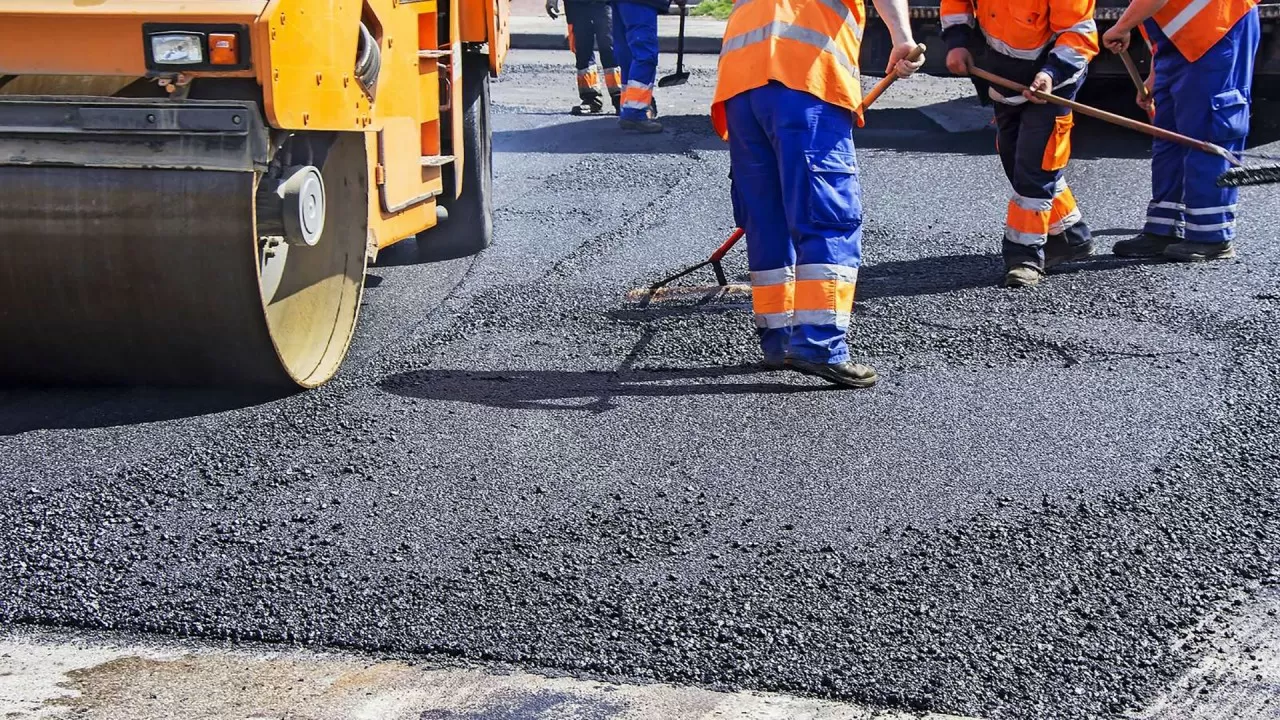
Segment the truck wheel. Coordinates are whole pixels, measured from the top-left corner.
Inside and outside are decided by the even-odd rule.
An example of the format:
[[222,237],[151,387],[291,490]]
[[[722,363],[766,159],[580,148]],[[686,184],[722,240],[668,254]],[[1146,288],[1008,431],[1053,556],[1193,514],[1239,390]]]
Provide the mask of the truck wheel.
[[419,248],[433,260],[453,259],[473,255],[492,245],[493,225],[492,177],[492,132],[490,122],[490,79],[487,56],[464,52],[462,60],[462,97],[463,119],[462,135],[459,139],[463,149],[463,171],[461,175],[461,194],[455,197],[454,173],[445,172],[444,191],[440,200],[449,215],[442,222],[420,237]]

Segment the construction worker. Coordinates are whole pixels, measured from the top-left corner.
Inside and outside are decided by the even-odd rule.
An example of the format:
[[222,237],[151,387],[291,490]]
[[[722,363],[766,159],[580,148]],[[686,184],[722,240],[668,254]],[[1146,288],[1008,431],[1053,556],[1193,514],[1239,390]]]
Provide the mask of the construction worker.
[[[1260,23],[1257,0],[1134,0],[1103,39],[1107,47],[1116,53],[1128,48],[1132,29],[1139,25],[1153,52],[1152,70],[1146,82],[1154,103],[1154,125],[1219,145],[1236,154],[1244,149],[1250,123],[1251,82],[1260,40]],[[1114,244],[1115,255],[1134,257],[1162,256],[1178,262],[1233,258],[1238,188],[1217,188],[1215,178],[1230,167],[1226,159],[1162,140],[1154,140],[1152,155],[1152,192],[1142,233]],[[1138,103],[1146,109],[1151,106],[1139,93]]]
[[[858,58],[866,18],[862,0],[738,0],[729,18],[722,45],[711,115],[716,132],[729,143],[731,192],[736,223],[746,231],[755,323],[767,368],[785,367],[847,387],[868,387],[878,380],[874,368],[851,361],[846,339],[861,259],[862,205],[852,130],[862,124]],[[911,34],[906,0],[873,0],[894,42],[887,70],[908,77],[923,64],[923,57],[911,62],[904,60],[915,45]]]
[[[565,0],[565,13],[568,26],[570,50],[575,56],[580,103],[570,110],[574,115],[597,114],[603,111],[602,95],[599,90],[601,74],[616,113],[620,112],[622,87],[621,70],[615,58],[611,12],[608,0]],[[545,7],[552,20],[559,17],[559,0],[546,0]],[[595,52],[598,47],[603,73],[598,70],[595,61]]]
[[[1008,204],[1002,248],[1005,270],[1001,283],[1006,287],[1024,287],[1038,284],[1049,267],[1093,255],[1094,241],[1063,175],[1070,158],[1073,115],[1070,109],[1045,102],[1029,92],[1020,94],[989,86],[988,93],[995,104],[998,154],[1014,192]],[[942,36],[948,47],[947,66],[956,75],[966,75],[975,62],[973,51],[979,52],[978,67],[1043,92],[1073,99],[1084,82],[1088,63],[1099,51],[1093,0],[941,0]],[[974,36],[978,29],[986,42]]]
[[657,27],[658,14],[669,14],[669,0],[611,0],[614,20],[613,29],[615,49],[622,68],[623,93],[619,124],[622,129],[630,132],[653,133],[662,132],[663,127],[656,119],[656,105],[653,91],[655,86],[659,51]]

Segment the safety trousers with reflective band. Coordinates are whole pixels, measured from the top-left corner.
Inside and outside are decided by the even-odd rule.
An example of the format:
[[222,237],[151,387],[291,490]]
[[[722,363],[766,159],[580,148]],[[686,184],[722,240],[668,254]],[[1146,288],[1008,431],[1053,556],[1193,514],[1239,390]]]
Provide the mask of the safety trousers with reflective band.
[[653,90],[656,79],[659,48],[657,30],[657,10],[650,6],[624,0],[616,3],[613,25],[615,51],[621,68],[622,91],[620,117],[627,120],[641,120],[647,117],[653,97]]
[[[1250,123],[1251,84],[1260,38],[1260,24],[1257,9],[1251,11],[1197,61],[1190,62],[1170,43],[1157,44],[1154,62],[1155,82],[1153,92],[1156,110],[1154,123],[1159,127],[1212,142],[1236,154],[1244,149]],[[1215,179],[1230,166],[1224,158],[1156,139],[1152,146],[1152,198],[1149,203],[1144,231],[1151,234],[1175,237],[1197,242],[1216,243],[1234,239],[1238,191],[1236,187],[1218,188]]]
[[[1071,138],[1074,117],[1070,109],[1052,104],[1029,103],[1013,106],[996,103],[997,147],[1003,168],[1012,188],[1005,224],[1005,256],[1018,255],[1039,265],[1043,264],[1043,247],[1049,235],[1064,235],[1067,242],[1073,244],[1089,242],[1091,235],[1063,174],[1070,160]],[[1069,99],[1074,97],[1080,85],[1072,84],[1054,93]]]
[[862,211],[858,171],[852,133],[855,121],[852,111],[774,82],[729,98],[725,107],[729,136],[733,204],[736,223],[745,230],[753,291],[753,310],[762,348],[766,358],[779,359],[789,355],[815,363],[840,363],[850,357],[845,337],[852,314],[858,269],[861,263]]
[[619,96],[622,92],[621,69],[618,67],[604,68],[603,74],[607,90],[611,96]]
[[865,25],[865,7],[862,0],[809,0],[802,2],[778,2],[774,0],[737,0],[728,21],[721,47],[716,88],[711,109],[712,126],[722,138],[726,138],[725,100],[774,80],[794,90],[806,92],[835,105],[857,112],[862,99],[858,63],[861,41]]
[[584,70],[577,71],[577,86],[580,97],[587,99],[598,96],[599,73],[594,65]]

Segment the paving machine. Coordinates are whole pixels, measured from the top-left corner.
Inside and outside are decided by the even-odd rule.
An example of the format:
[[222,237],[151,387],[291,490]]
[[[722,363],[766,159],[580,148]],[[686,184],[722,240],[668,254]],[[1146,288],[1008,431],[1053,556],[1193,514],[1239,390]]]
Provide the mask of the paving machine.
[[490,78],[499,74],[509,43],[509,0],[0,0],[0,382],[24,382],[315,387],[332,378],[343,362],[356,326],[367,264],[386,246],[414,236],[440,258],[475,254],[492,243]]

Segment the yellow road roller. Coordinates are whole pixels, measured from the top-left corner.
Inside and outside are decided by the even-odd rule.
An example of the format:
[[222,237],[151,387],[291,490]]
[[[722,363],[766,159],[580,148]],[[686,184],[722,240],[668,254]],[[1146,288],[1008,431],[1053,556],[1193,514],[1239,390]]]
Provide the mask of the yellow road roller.
[[482,251],[492,239],[490,79],[499,75],[509,44],[509,0],[0,0],[0,382],[313,387],[330,380],[343,363],[356,325],[366,267],[382,248],[413,236],[436,257],[461,257]]

